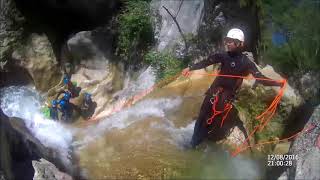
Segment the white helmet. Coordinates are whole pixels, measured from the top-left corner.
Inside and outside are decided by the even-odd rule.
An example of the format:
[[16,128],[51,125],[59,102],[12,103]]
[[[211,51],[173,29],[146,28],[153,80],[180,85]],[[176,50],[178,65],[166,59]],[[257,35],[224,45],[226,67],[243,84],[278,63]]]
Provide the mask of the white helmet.
[[237,28],[234,28],[230,30],[229,31],[227,34],[228,39],[229,38],[236,39],[242,42],[244,42],[244,35],[243,31]]

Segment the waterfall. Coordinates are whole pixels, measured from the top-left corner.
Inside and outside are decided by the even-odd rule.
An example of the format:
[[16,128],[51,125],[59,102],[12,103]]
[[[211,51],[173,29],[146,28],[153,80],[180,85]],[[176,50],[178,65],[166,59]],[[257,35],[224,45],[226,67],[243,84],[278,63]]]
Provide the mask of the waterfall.
[[70,154],[70,147],[72,140],[72,135],[70,131],[64,127],[58,122],[48,119],[43,116],[41,112],[41,105],[43,101],[39,93],[33,87],[19,86],[11,86],[0,89],[0,104],[1,108],[5,114],[9,117],[17,117],[23,120],[26,126],[41,143],[45,146],[53,149],[59,151],[59,158],[67,165],[71,163],[69,158]]

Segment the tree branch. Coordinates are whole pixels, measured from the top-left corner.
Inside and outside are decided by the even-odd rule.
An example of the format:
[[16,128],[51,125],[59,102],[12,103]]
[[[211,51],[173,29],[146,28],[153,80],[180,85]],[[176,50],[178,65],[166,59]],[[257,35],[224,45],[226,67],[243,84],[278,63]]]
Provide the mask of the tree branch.
[[178,10],[176,14],[175,19],[177,17],[180,11],[182,5],[184,1],[185,0],[181,0]]
[[170,11],[164,6],[162,6],[172,18],[177,26],[180,33],[185,43],[185,49],[187,52],[188,48],[187,42],[186,38],[183,33],[179,24],[176,19],[176,17],[174,17]]

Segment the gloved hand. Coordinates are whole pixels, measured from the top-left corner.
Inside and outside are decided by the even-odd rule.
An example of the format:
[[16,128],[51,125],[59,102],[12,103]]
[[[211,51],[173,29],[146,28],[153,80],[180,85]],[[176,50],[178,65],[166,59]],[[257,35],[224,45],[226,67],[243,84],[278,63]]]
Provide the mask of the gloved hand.
[[280,86],[282,88],[286,85],[287,81],[288,80],[284,79],[279,83],[281,83]]
[[190,68],[186,68],[184,69],[183,69],[181,74],[184,76],[189,76],[190,74]]

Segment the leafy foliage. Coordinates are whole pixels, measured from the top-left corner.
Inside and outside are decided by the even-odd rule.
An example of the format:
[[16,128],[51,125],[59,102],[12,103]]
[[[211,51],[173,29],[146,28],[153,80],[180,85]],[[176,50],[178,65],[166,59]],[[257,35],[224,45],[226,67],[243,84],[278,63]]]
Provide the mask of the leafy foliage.
[[151,65],[156,71],[157,80],[168,78],[173,76],[180,72],[184,66],[184,63],[168,52],[161,52],[161,53],[154,51],[149,51],[145,56],[145,62]]
[[153,41],[153,33],[151,21],[150,17],[149,3],[145,1],[139,0],[132,0],[128,1],[124,1],[125,5],[125,9],[118,17],[118,30],[119,32],[117,48],[117,54],[124,60],[128,62],[139,52],[143,52]]
[[[320,1],[314,0],[302,0],[298,1],[278,0],[240,0],[240,6],[250,6],[259,10],[258,14],[261,32],[261,40],[259,46],[260,55],[263,55],[266,61],[272,64],[286,74],[291,74],[294,72],[303,73],[307,71],[320,69],[320,51]],[[286,42],[281,46],[271,43],[275,32],[280,32],[285,36]]]
[[272,44],[270,33],[266,33],[263,40],[265,43],[266,48],[265,55],[271,62],[281,68],[287,74],[297,71],[300,73],[304,73],[305,71],[316,70],[320,69],[320,28],[320,12],[318,7],[313,5],[311,0],[304,0],[297,4],[291,1],[281,0],[282,1],[269,0],[266,7],[270,12],[270,16],[273,23],[271,32],[281,31],[284,33],[287,43],[279,47]]
[[[265,57],[272,63],[278,67],[287,74],[295,72],[302,73],[312,70],[319,70],[320,68],[319,56],[320,40],[320,13],[319,8],[320,2],[318,2],[318,6],[314,6],[314,2],[310,0],[304,0],[299,3],[297,3],[290,1],[280,0],[282,1],[268,0],[265,5],[265,9],[269,11],[269,18],[273,23],[271,29],[267,30],[263,37],[263,46]],[[286,43],[280,47],[272,44],[272,32],[276,32],[279,31],[283,33],[286,38]]]

